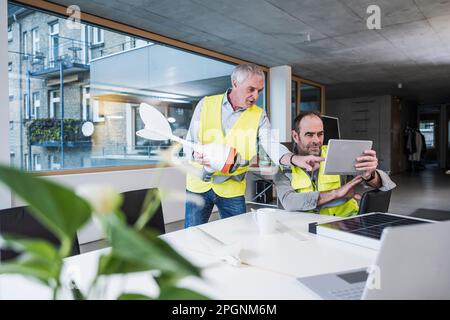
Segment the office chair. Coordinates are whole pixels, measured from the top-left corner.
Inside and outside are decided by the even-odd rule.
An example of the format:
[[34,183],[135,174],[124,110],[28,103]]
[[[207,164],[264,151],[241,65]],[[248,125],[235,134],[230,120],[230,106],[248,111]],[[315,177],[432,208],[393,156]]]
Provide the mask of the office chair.
[[[150,189],[144,189],[140,190],[129,191],[123,193],[124,199],[121,208],[125,215],[129,225],[133,225],[138,219],[141,212],[144,201],[147,193]],[[146,227],[152,228],[156,230],[161,234],[165,234],[165,228],[161,202],[157,210],[149,221],[147,222]]]
[[[33,216],[29,211],[27,207],[17,207],[0,210],[0,234],[8,234],[17,236],[23,238],[36,238],[46,240],[53,244],[60,246],[60,242],[56,236],[36,219]],[[14,258],[18,256],[20,253],[10,249],[5,250],[0,249],[0,260],[3,262]],[[76,255],[80,253],[80,249],[77,237],[75,235],[74,243],[72,248],[71,255]]]
[[360,203],[359,210],[358,214],[361,214],[373,212],[388,212],[390,202],[391,194],[391,190],[388,191],[374,190],[363,193]]

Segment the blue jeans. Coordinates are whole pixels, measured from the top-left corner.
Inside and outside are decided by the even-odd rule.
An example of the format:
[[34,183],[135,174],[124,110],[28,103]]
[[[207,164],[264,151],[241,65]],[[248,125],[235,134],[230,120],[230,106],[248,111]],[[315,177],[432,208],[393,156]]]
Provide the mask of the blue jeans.
[[211,189],[204,193],[193,193],[187,190],[186,189],[187,194],[193,194],[201,196],[204,201],[204,206],[199,206],[191,201],[186,201],[185,222],[184,227],[186,228],[197,225],[207,223],[211,215],[214,204],[218,207],[220,218],[225,218],[241,214],[246,212],[245,197],[241,196],[229,198],[220,197]]

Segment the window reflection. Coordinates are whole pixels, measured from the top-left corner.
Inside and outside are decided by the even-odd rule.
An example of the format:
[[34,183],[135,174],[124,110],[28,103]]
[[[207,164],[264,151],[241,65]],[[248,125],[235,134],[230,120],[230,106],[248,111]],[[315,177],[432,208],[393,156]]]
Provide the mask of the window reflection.
[[321,111],[321,88],[309,84],[303,83],[301,83],[300,90],[300,98],[301,102],[300,109],[302,111]]
[[[175,135],[185,138],[195,106],[202,97],[225,92],[230,85],[229,77],[234,65],[129,35],[84,24],[78,29],[73,29],[64,18],[8,2],[8,27],[10,38],[8,45],[10,68],[9,78],[10,98],[10,141],[11,165],[27,170],[53,170],[158,163],[159,159],[156,153],[159,149],[169,147],[169,141],[150,141],[139,138],[135,133],[143,126],[138,113],[139,103],[145,102],[158,108],[171,122],[172,129]],[[94,124],[94,132],[87,136],[83,134],[82,126],[87,122]],[[265,93],[262,93],[258,102],[261,107],[265,107]]]

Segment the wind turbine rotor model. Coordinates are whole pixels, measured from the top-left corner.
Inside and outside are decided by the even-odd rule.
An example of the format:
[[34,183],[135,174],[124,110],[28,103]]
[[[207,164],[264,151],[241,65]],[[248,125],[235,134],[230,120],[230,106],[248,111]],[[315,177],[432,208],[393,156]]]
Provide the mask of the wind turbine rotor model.
[[206,145],[191,142],[174,135],[168,121],[161,112],[160,112],[154,107],[145,103],[141,103],[139,109],[140,116],[145,125],[144,129],[137,131],[135,135],[150,140],[162,141],[165,140],[172,140],[190,148],[199,153],[203,154],[204,158],[210,162],[210,166],[203,166],[206,172],[203,176],[203,180],[209,180],[215,171],[219,171],[225,174],[234,172],[239,166],[240,160],[240,156],[235,148],[222,144],[215,143],[205,144]]

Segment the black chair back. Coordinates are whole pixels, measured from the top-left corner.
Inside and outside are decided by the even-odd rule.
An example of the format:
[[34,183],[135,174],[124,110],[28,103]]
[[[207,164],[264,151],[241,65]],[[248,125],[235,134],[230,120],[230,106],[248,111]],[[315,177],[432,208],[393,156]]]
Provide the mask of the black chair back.
[[[34,238],[46,240],[53,244],[60,246],[60,242],[55,235],[37,220],[33,216],[28,210],[27,207],[16,207],[7,209],[0,210],[0,234],[8,234],[22,238]],[[17,257],[20,253],[9,249],[6,250],[0,249],[0,261],[6,261]],[[79,243],[77,237],[75,237],[74,244],[72,250],[71,255],[76,255],[80,253]]]
[[[121,209],[125,214],[127,221],[128,225],[133,225],[138,219],[142,209],[147,192],[152,189],[144,189],[140,190],[137,190],[125,192],[123,193],[124,199]],[[159,203],[159,207],[150,220],[147,222],[146,227],[150,227],[157,230],[161,234],[165,234],[165,227],[162,209],[161,203]]]
[[362,196],[361,200],[358,214],[361,214],[373,212],[388,212],[390,202],[391,194],[391,190],[387,191],[375,190],[370,190],[372,191],[365,192]]

